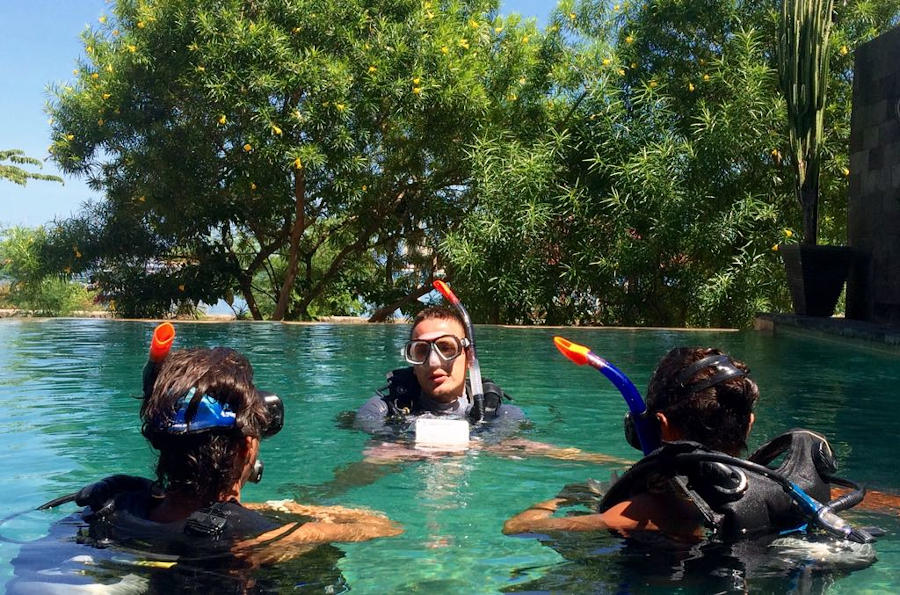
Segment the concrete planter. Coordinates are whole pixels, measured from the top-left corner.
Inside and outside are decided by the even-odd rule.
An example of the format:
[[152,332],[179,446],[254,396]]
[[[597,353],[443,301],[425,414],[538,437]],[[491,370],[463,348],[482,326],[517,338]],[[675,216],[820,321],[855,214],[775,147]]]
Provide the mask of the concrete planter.
[[808,316],[829,317],[833,315],[836,304],[854,260],[854,251],[848,246],[786,245],[779,248],[784,262],[793,303],[795,314]]

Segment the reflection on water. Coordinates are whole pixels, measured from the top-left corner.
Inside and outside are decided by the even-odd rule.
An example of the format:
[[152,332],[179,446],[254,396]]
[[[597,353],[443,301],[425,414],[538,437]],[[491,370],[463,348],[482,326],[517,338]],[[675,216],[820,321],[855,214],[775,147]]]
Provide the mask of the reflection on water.
[[[247,500],[301,497],[382,510],[407,528],[402,537],[338,546],[327,557],[349,586],[362,592],[421,591],[439,592],[566,591],[670,589],[701,591],[748,588],[767,591],[813,590],[848,591],[886,589],[900,580],[900,552],[897,519],[876,513],[851,512],[853,522],[884,526],[891,532],[877,544],[878,562],[859,572],[798,563],[799,574],[776,564],[793,560],[786,547],[776,556],[768,549],[751,565],[733,550],[667,550],[597,534],[581,544],[506,537],[499,531],[505,519],[539,500],[554,496],[562,486],[592,477],[605,481],[615,466],[533,458],[509,459],[483,452],[369,468],[360,462],[370,439],[341,421],[384,383],[385,372],[401,365],[398,349],[409,331],[405,325],[368,326],[259,324],[178,324],[176,347],[228,345],[249,355],[259,386],[280,393],[286,405],[286,426],[279,435],[261,445],[267,472],[263,483],[246,489]],[[750,449],[790,427],[806,426],[828,435],[839,459],[841,474],[890,493],[900,489],[894,465],[894,401],[900,378],[900,357],[839,343],[749,333],[477,328],[482,368],[523,406],[533,423],[525,438],[633,459],[637,455],[622,438],[621,422],[624,406],[616,390],[595,371],[574,367],[557,354],[550,338],[556,333],[585,344],[623,369],[643,389],[659,357],[675,345],[715,345],[748,362],[762,392]],[[27,509],[113,472],[150,475],[153,455],[139,432],[137,417],[140,377],[152,324],[137,322],[54,320],[0,322],[0,478],[0,505],[9,512]],[[3,535],[28,540],[39,538],[73,508],[29,515],[0,527]],[[0,541],[0,580],[9,579],[19,546]],[[348,480],[339,491],[313,489],[337,476]],[[288,582],[296,568],[273,568]]]

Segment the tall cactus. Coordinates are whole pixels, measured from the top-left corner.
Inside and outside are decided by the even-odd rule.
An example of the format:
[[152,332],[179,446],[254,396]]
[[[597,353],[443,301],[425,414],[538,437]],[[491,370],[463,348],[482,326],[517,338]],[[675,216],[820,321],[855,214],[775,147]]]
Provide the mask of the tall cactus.
[[782,0],[782,13],[778,31],[777,57],[780,87],[786,101],[791,148],[797,176],[796,192],[803,211],[804,243],[815,244],[817,239],[820,159],[823,143],[824,113],[828,72],[828,44],[832,20],[833,0]]

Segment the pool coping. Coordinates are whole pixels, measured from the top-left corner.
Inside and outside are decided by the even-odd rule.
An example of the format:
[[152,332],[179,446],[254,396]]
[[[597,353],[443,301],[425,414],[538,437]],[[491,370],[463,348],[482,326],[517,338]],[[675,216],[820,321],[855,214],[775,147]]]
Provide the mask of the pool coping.
[[850,339],[861,345],[884,348],[890,351],[900,353],[900,327],[835,317],[829,318],[770,313],[759,313],[754,320],[753,328],[757,331],[776,334],[780,332],[796,333],[824,338],[845,340]]

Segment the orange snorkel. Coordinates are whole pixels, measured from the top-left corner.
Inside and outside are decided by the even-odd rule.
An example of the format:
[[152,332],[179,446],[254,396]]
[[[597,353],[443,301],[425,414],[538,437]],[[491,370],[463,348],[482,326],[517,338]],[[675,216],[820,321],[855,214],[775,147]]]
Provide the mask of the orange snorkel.
[[474,331],[472,323],[468,313],[459,299],[445,282],[440,280],[435,280],[432,285],[456,308],[462,319],[467,337],[470,343],[470,377],[473,396],[473,405],[471,416],[476,423],[482,421],[484,414],[484,392],[480,368],[476,353]]
[[171,349],[175,338],[175,330],[173,325],[168,322],[163,322],[154,329],[151,342],[148,359],[143,371],[142,380],[143,397],[147,399],[150,395],[161,365]]

